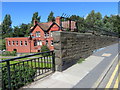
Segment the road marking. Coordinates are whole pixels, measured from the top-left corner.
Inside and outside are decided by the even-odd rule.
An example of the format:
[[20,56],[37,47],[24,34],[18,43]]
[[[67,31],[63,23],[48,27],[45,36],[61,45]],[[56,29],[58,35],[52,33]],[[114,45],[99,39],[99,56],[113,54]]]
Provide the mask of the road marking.
[[102,54],[102,56],[105,56],[108,57],[112,55],[109,53],[106,53]]
[[115,76],[118,70],[118,68],[120,64],[120,61],[116,66],[114,72],[113,71],[112,75],[109,80],[105,88],[110,88],[110,87]]
[[118,88],[118,87],[120,80],[120,72],[115,82],[114,87],[114,88]]
[[97,88],[100,84],[106,75],[109,70],[112,66],[112,65],[116,59],[117,59],[119,54],[117,54],[110,64],[108,66],[103,72],[97,80],[92,87],[93,88]]

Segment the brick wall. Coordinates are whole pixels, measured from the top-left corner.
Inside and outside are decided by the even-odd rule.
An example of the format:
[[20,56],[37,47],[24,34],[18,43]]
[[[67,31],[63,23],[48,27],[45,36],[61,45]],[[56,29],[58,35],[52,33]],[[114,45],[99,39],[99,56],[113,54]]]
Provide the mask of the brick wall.
[[58,71],[62,71],[70,66],[74,64],[81,58],[85,58],[91,55],[94,50],[97,49],[113,44],[118,42],[118,41],[116,37],[104,36],[98,36],[90,34],[82,34],[74,32],[54,32],[53,34],[55,54],[56,70]]

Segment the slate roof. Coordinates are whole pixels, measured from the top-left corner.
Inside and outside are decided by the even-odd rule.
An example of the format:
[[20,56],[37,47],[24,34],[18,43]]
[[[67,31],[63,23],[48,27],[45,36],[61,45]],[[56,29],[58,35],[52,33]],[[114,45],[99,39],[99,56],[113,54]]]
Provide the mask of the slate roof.
[[53,23],[54,22],[48,22],[46,23],[38,23],[38,24],[43,30],[47,31]]
[[[42,29],[42,30],[46,31],[56,22],[49,22],[45,23],[38,23],[31,29],[31,33],[37,25],[41,27]],[[62,27],[65,29],[69,29],[69,21],[63,21],[62,23]],[[71,30],[77,29],[76,28],[76,22],[75,21],[71,21]],[[59,25],[58,24],[58,26],[59,26]]]

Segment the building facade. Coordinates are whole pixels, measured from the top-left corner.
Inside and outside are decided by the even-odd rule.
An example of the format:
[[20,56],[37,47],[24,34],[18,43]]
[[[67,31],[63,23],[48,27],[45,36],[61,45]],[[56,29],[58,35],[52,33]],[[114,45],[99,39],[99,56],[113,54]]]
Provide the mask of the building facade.
[[60,31],[64,31],[68,29],[72,30],[70,31],[75,31],[77,29],[76,26],[76,22],[72,21],[61,21],[61,17],[57,17],[56,16],[55,21],[51,22],[53,21],[45,23],[40,23],[36,21],[34,21],[34,25],[35,26],[31,27],[30,32],[30,36],[28,37],[22,37],[6,38],[6,50],[9,51],[15,51],[19,53],[26,53],[35,52],[39,52],[41,51],[41,47],[44,45],[49,46],[47,47],[51,50],[54,50],[53,41],[52,32]]

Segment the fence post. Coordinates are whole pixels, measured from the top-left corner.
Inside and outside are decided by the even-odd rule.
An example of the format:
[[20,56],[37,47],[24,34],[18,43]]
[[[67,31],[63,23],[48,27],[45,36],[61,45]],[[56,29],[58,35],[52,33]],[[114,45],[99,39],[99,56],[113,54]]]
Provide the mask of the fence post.
[[11,90],[11,82],[10,69],[10,65],[9,61],[7,61],[7,65],[8,77],[8,84],[9,90]]
[[55,54],[52,50],[52,71],[55,72]]

